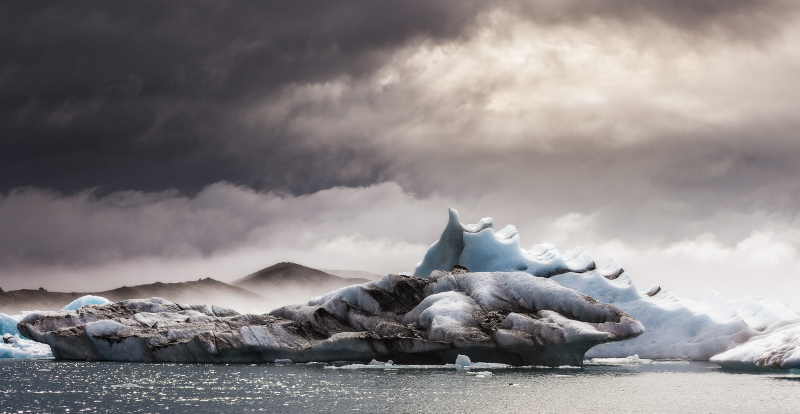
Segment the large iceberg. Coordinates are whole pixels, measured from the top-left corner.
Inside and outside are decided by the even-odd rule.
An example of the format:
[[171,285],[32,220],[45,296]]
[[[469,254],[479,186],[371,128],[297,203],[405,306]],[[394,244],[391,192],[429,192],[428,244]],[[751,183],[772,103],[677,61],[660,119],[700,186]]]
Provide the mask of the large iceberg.
[[202,362],[268,362],[287,359],[297,362],[318,361],[389,359],[397,362],[438,363],[453,362],[459,354],[481,361],[525,365],[581,365],[586,351],[594,345],[632,338],[644,332],[642,325],[615,306],[603,303],[551,281],[522,272],[468,273],[457,268],[450,272],[432,272],[427,279],[390,274],[377,281],[346,287],[311,300],[308,304],[282,307],[266,315],[243,315],[225,308],[181,305],[157,298],[126,301],[65,311],[28,314],[17,326],[24,336],[50,345],[56,358],[90,360]]
[[735,347],[758,335],[765,335],[787,325],[800,322],[800,316],[774,300],[754,297],[730,302],[711,292],[701,303],[681,298],[657,286],[638,290],[628,275],[616,261],[610,259],[604,269],[597,269],[591,257],[579,247],[562,254],[552,244],[539,244],[528,250],[520,249],[519,234],[512,225],[494,233],[492,218],[484,218],[474,225],[461,224],[457,210],[450,209],[448,222],[439,240],[432,245],[412,274],[419,277],[427,277],[431,272],[459,265],[473,271],[521,271],[544,277],[594,298],[601,302],[613,304],[643,323],[646,329],[645,333],[631,340],[600,345],[589,350],[586,355],[592,358],[620,358],[637,355],[643,358],[671,358],[703,360]]

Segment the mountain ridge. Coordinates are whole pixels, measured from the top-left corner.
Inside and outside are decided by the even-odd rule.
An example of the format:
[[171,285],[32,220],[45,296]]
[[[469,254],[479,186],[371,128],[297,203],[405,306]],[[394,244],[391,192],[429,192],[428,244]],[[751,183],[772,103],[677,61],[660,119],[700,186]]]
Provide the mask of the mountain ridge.
[[12,291],[0,292],[0,313],[16,314],[24,310],[59,310],[73,300],[85,295],[103,296],[113,302],[129,299],[140,299],[154,297],[160,297],[174,302],[183,303],[208,302],[223,306],[239,303],[243,305],[253,305],[266,300],[263,296],[243,288],[231,285],[211,278],[190,281],[165,283],[161,282],[131,286],[125,286],[104,291],[92,292],[52,292],[45,290],[20,289]]

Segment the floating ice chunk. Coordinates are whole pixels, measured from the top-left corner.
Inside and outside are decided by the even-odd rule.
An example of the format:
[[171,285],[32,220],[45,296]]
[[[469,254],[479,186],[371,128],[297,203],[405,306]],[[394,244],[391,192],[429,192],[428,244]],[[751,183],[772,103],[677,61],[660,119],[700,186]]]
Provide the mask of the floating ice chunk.
[[654,360],[638,358],[640,357],[636,355],[623,358],[593,358],[584,362],[588,365],[619,365],[623,366],[632,365],[645,365],[652,364]]
[[52,358],[53,356],[49,346],[41,343],[20,337],[19,334],[14,334],[4,333],[0,341],[0,359],[18,359],[41,358]]
[[17,327],[18,319],[21,319],[22,314],[15,317],[0,313],[0,338],[3,338],[0,342],[0,359],[50,358],[53,356],[49,346],[21,337]]
[[464,355],[459,354],[455,360],[455,364],[458,369],[468,369],[471,365],[472,363],[469,357]]
[[62,310],[75,310],[81,307],[88,305],[102,305],[106,304],[111,303],[109,300],[103,297],[91,295],[85,295],[71,302],[67,305],[62,308]]
[[470,358],[465,355],[459,354],[455,361],[454,367],[460,371],[476,369],[497,369],[508,368],[512,366],[508,364],[498,363],[476,362],[472,362]]
[[732,369],[748,369],[771,368],[796,369],[800,368],[800,324],[793,324],[776,330],[771,333],[758,336],[739,346],[711,358],[711,361],[725,368]]

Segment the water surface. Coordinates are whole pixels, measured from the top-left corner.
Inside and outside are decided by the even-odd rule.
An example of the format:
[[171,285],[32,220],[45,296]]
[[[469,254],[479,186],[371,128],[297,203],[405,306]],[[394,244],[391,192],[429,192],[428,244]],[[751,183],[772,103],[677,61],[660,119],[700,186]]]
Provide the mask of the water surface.
[[57,361],[53,360],[2,360],[0,364],[0,412],[108,412],[131,413],[169,412],[215,413],[226,412],[506,412],[632,412],[653,413],[666,412],[787,413],[800,411],[800,376],[790,372],[748,373],[728,373],[709,363],[662,363],[626,366],[592,366],[556,369],[532,368],[478,369],[466,372],[444,367],[412,369],[395,367],[378,369],[338,369],[324,364],[256,365],[165,364]]

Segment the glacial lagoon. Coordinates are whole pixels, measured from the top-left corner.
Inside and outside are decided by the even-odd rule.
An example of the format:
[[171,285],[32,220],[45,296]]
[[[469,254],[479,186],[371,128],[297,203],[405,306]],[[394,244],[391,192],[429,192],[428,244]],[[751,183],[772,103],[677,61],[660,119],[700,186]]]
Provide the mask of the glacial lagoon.
[[477,366],[460,371],[453,366],[382,366],[330,364],[164,364],[60,361],[59,360],[0,360],[0,413],[34,412],[60,413],[91,412],[144,413],[192,412],[198,413],[243,412],[297,413],[371,412],[426,413],[449,412],[576,413],[623,412],[658,413],[692,412],[753,413],[797,413],[800,398],[800,372],[789,370],[758,372],[727,372],[709,362],[659,361],[643,364],[625,362],[558,368],[497,368]]

